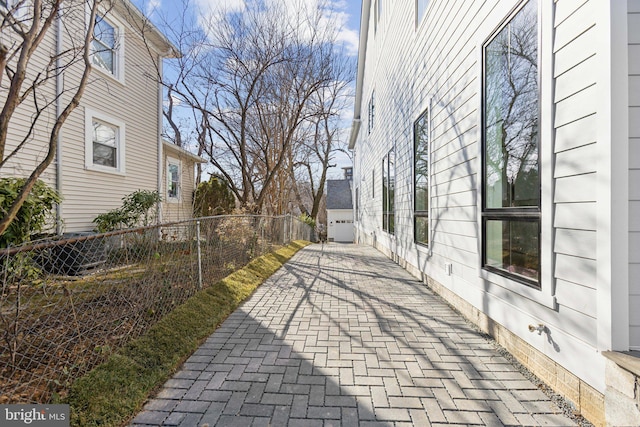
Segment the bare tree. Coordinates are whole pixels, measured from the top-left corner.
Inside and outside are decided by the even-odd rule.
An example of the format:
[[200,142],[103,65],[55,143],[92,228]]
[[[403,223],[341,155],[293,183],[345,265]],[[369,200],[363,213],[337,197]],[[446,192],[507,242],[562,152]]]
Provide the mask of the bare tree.
[[296,189],[296,193],[300,195],[299,183],[308,183],[308,190],[310,194],[311,209],[304,208],[312,218],[316,218],[319,212],[329,169],[335,166],[332,162],[337,151],[344,151],[344,144],[341,133],[343,126],[341,115],[350,104],[350,94],[349,89],[353,79],[352,64],[348,61],[337,62],[334,69],[335,77],[330,85],[323,90],[317,93],[314,103],[318,115],[310,122],[312,130],[310,140],[305,142],[297,162],[292,166],[299,170],[303,178],[294,180],[293,184]]
[[[38,126],[43,126],[48,134],[46,141],[46,154],[31,171],[16,199],[6,212],[0,212],[0,234],[4,233],[16,216],[37,181],[54,159],[61,127],[79,104],[89,80],[91,69],[91,45],[99,0],[21,0],[10,3],[8,9],[0,8],[0,29],[2,36],[0,40],[0,100],[2,107],[0,115],[0,171],[8,166],[8,161],[34,144],[34,134]],[[47,89],[54,85],[57,77],[72,67],[79,67],[81,76],[77,82],[70,80],[66,89],[59,88],[52,97]],[[31,121],[25,132],[11,133],[12,125],[19,120],[16,112],[23,106],[31,111]],[[72,45],[64,50],[57,46],[52,52],[50,40],[55,40],[54,30],[67,35]],[[76,28],[68,28],[66,24],[79,19],[83,22],[88,4],[90,9],[87,24],[82,26],[83,31],[79,34]],[[17,141],[7,142],[10,135],[19,135]]]
[[[318,121],[323,115],[318,98],[335,84],[336,28],[326,24],[325,5],[311,7],[302,0],[295,10],[287,9],[283,2],[263,2],[252,0],[245,3],[242,13],[220,12],[206,22],[201,32],[194,33],[184,25],[172,25],[182,31],[173,37],[186,45],[180,49],[190,53],[179,62],[172,81],[164,84],[182,105],[193,109],[193,129],[202,152],[209,158],[213,168],[229,182],[232,191],[242,207],[257,212],[265,208],[280,212],[286,204],[275,199],[292,187],[288,172],[292,152],[299,152],[295,145],[311,141],[300,139],[305,127],[313,120]],[[166,111],[172,135],[181,132],[176,124],[177,111],[171,102]]]

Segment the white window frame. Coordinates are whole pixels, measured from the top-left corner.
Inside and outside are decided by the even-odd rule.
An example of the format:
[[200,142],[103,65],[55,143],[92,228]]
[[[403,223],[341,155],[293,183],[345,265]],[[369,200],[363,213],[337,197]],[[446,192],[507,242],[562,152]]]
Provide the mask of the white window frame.
[[19,21],[22,25],[26,25],[26,21],[32,17],[32,8],[29,8],[29,4],[28,1],[16,8],[16,5],[19,0],[2,0],[7,4],[5,5],[0,4],[0,10],[10,11],[11,9],[15,8],[13,11],[13,16],[15,20]]
[[[125,123],[122,121],[109,116],[90,109],[85,109],[85,169],[90,170],[115,174],[124,175],[126,171],[125,166]],[[93,122],[98,121],[112,126],[117,130],[116,135],[116,168],[93,163]]]
[[[93,69],[97,70],[105,75],[110,77],[123,84],[125,83],[125,70],[124,66],[125,50],[124,36],[125,32],[124,26],[116,19],[115,19],[106,12],[99,11],[95,19],[101,19],[114,28],[115,34],[115,46],[113,70],[110,70],[99,65],[93,62],[93,53],[91,54],[92,58],[91,64]],[[91,14],[91,9],[87,5],[87,27]]]
[[[165,171],[165,195],[167,203],[178,203],[181,201],[182,189],[182,162],[178,159],[174,157],[167,156],[166,160]],[[178,184],[177,193],[175,197],[169,197],[169,185],[171,177],[169,173],[169,169],[172,164],[178,167]]]

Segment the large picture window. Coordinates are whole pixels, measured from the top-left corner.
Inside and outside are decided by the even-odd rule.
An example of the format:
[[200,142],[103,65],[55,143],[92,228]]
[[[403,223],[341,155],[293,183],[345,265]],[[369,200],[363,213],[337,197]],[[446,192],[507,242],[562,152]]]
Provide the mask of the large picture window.
[[428,111],[425,111],[414,124],[414,234],[415,242],[426,246],[429,242],[429,137]]
[[394,202],[395,180],[395,152],[392,148],[383,160],[383,177],[382,200],[383,204],[382,208],[383,212],[383,230],[391,234],[394,234],[395,228],[395,209]]
[[539,141],[538,30],[538,0],[528,0],[484,46],[483,59],[484,65],[483,104],[483,208],[482,212],[483,244],[483,268],[509,277],[535,287],[540,287],[540,209]]

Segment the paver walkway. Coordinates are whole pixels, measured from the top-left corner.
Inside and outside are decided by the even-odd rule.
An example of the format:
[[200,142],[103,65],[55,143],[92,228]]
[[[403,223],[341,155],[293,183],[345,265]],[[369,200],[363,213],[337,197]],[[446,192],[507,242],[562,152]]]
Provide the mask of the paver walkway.
[[421,283],[372,248],[331,243],[306,247],[255,292],[195,353],[134,420],[132,425],[233,426],[330,426],[549,425],[564,426],[574,425],[542,392],[496,351],[492,343],[479,334]]

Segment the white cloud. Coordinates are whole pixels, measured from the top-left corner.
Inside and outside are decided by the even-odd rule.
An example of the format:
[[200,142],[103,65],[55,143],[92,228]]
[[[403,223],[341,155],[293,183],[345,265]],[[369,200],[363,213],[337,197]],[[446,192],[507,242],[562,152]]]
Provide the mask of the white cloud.
[[359,34],[357,30],[353,30],[345,28],[338,33],[338,41],[343,43],[346,48],[348,54],[353,56],[357,55],[359,47]]
[[[266,5],[271,4],[284,12],[284,19],[290,22],[296,22],[299,13],[310,13],[320,7],[322,8],[322,15],[320,22],[323,30],[332,29],[336,30],[336,41],[344,45],[348,54],[353,55],[357,54],[359,42],[358,29],[349,29],[347,25],[349,18],[347,11],[347,2],[343,0],[265,0]],[[246,0],[195,0],[195,4],[199,9],[198,13],[201,26],[205,29],[212,28],[222,15],[232,13],[242,13],[246,8]],[[307,33],[311,34],[310,28]]]
[[232,13],[236,13],[244,11],[246,8],[245,0],[195,0],[195,4],[199,10],[198,13],[201,26],[205,29],[210,28],[211,25],[215,25],[222,15]]

